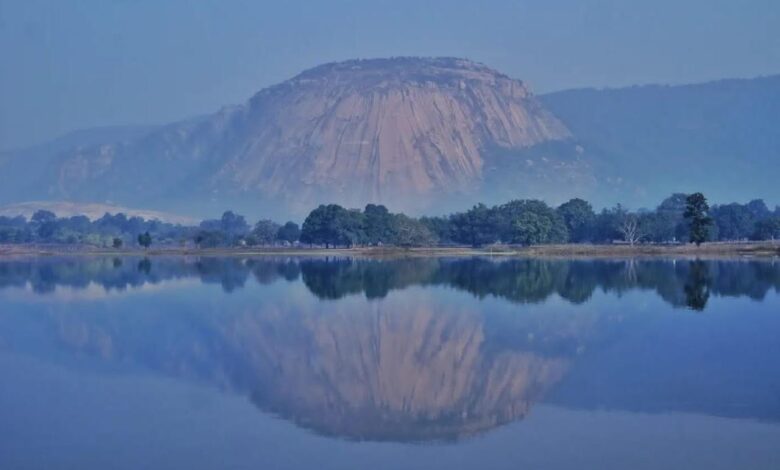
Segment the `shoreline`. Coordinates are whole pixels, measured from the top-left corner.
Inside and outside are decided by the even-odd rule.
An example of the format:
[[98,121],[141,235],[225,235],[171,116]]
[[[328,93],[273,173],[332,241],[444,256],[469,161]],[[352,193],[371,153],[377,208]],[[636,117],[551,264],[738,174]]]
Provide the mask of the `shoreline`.
[[583,244],[537,245],[527,247],[503,245],[479,248],[463,247],[425,247],[419,248],[373,247],[339,248],[241,247],[198,249],[194,248],[166,247],[143,249],[114,249],[64,245],[60,246],[52,245],[43,246],[29,245],[0,245],[0,259],[24,256],[28,257],[71,256],[197,256],[212,257],[295,256],[305,257],[336,256],[352,256],[382,258],[387,257],[448,257],[465,256],[572,258],[628,258],[651,257],[717,258],[722,257],[751,257],[774,258],[780,257],[780,241],[770,242],[723,243],[706,243],[699,246],[691,245],[599,245]]

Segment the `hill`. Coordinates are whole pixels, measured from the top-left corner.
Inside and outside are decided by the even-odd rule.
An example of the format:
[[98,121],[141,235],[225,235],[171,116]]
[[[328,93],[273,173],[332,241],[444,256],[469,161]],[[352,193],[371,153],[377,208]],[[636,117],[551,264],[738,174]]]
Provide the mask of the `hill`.
[[337,203],[354,208],[377,202],[411,214],[446,212],[463,209],[477,202],[497,203],[516,198],[542,198],[555,205],[573,197],[583,197],[602,207],[621,202],[633,207],[652,207],[673,192],[703,191],[714,202],[744,201],[761,196],[771,205],[780,202],[780,166],[775,163],[780,153],[780,76],[689,85],[570,90],[535,97],[524,83],[476,62],[453,58],[395,58],[349,61],[318,66],[257,93],[245,103],[207,115],[162,126],[105,128],[82,131],[34,148],[0,154],[0,204],[47,200],[140,207],[195,216],[211,216],[229,207],[253,217],[300,218],[319,203]]
[[322,201],[360,206],[373,201],[411,212],[451,209],[479,198],[488,186],[491,192],[500,192],[501,186],[513,194],[523,187],[529,194],[551,188],[575,187],[578,179],[587,185],[591,174],[574,152],[522,153],[553,143],[569,147],[570,132],[530,92],[524,84],[480,64],[460,59],[399,58],[352,61],[323,65],[304,72],[290,80],[260,91],[243,105],[225,108],[209,116],[167,125],[127,140],[77,147],[48,156],[46,166],[17,172],[3,195],[5,199],[24,193],[25,198],[107,202],[189,213],[233,207],[255,213],[260,209],[303,214]]
[[539,98],[555,115],[563,121],[587,152],[598,173],[615,184],[601,198],[650,208],[670,193],[701,191],[717,202],[745,201],[761,196],[771,203],[780,203],[780,167],[777,163],[780,155],[780,75],[751,79],[724,80],[707,83],[678,86],[651,85],[616,89],[578,89],[544,95]]

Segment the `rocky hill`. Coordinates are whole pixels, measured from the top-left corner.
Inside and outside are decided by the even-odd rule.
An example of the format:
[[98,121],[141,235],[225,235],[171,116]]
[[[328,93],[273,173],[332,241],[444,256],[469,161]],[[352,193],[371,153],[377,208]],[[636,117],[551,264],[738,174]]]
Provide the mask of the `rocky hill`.
[[522,157],[516,154],[547,144],[568,142],[571,133],[520,82],[475,62],[449,58],[402,58],[352,61],[318,66],[282,83],[260,91],[245,104],[224,109],[212,115],[164,126],[119,142],[78,146],[59,152],[42,170],[8,183],[27,198],[106,202],[159,209],[189,209],[211,203],[219,207],[271,208],[303,213],[322,201],[354,205],[376,202],[412,212],[478,199],[485,190],[495,191],[503,184],[512,192],[550,187],[550,179],[559,182],[574,178],[588,182],[588,168],[573,151],[561,158],[558,151]]
[[0,204],[34,201],[60,201],[109,204],[206,217],[230,208],[254,217],[301,218],[318,204],[333,202],[352,207],[381,202],[391,209],[416,214],[460,210],[480,201],[491,204],[518,198],[542,198],[555,205],[573,197],[583,197],[602,207],[621,202],[632,207],[652,207],[672,192],[703,191],[714,203],[763,197],[771,206],[780,202],[780,166],[773,164],[780,154],[780,76],[689,85],[572,90],[535,97],[523,83],[480,64],[456,58],[395,58],[351,61],[321,65],[261,91],[241,105],[224,108],[213,114],[163,126],[110,128],[83,131],[32,149],[0,154]]

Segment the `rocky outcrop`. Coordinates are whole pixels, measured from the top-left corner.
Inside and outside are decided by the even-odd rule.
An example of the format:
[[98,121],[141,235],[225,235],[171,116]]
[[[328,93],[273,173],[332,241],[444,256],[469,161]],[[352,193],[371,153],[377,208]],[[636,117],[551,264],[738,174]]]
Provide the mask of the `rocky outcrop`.
[[82,148],[61,154],[44,178],[50,197],[140,203],[158,207],[160,200],[177,199],[232,201],[250,199],[256,205],[274,203],[306,213],[316,203],[331,201],[349,205],[377,202],[412,211],[441,202],[454,195],[476,196],[484,187],[486,169],[514,168],[511,174],[498,172],[516,192],[524,187],[515,177],[543,172],[546,176],[566,173],[573,164],[576,175],[587,170],[573,161],[551,160],[544,155],[491,159],[495,155],[532,148],[543,143],[564,141],[571,136],[565,126],[541,105],[524,84],[478,63],[460,59],[401,58],[353,61],[324,65],[304,72],[290,80],[260,91],[244,105],[226,108],[213,115],[156,129],[135,140]]

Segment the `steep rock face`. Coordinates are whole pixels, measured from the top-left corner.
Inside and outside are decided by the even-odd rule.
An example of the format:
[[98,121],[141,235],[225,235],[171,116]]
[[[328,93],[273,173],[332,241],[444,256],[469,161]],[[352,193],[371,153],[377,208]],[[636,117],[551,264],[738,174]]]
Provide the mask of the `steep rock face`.
[[384,201],[396,194],[421,194],[472,188],[480,177],[484,161],[481,151],[489,144],[509,148],[529,147],[542,142],[567,137],[567,130],[539,105],[522,83],[468,61],[443,59],[439,60],[386,60],[339,63],[315,68],[282,85],[262,91],[250,101],[247,119],[255,131],[250,143],[223,168],[217,178],[230,180],[245,189],[259,188],[276,194],[288,189],[309,193],[325,189],[338,195],[355,196],[362,200]]
[[[336,202],[355,206],[377,201],[403,210],[435,205],[453,195],[471,195],[481,190],[490,154],[528,149],[543,143],[564,141],[570,137],[568,130],[532,96],[524,84],[477,63],[459,59],[427,59],[403,58],[354,61],[322,65],[256,94],[245,105],[227,108],[213,115],[160,128],[132,141],[81,148],[61,154],[42,180],[50,198],[142,203],[158,208],[160,200],[252,200],[257,204],[272,202],[306,211],[319,202]],[[534,162],[523,161],[523,165],[550,168],[549,174],[560,174],[560,166],[541,157]],[[519,187],[511,175],[503,175],[512,187]]]

